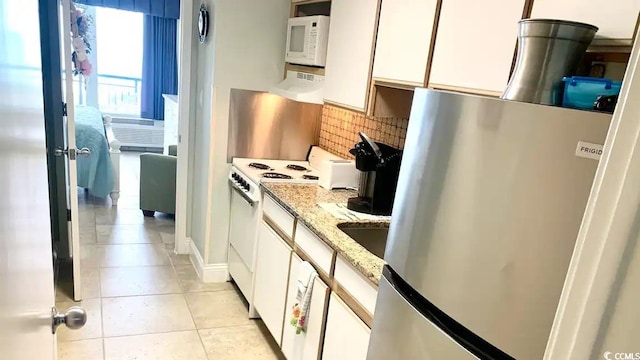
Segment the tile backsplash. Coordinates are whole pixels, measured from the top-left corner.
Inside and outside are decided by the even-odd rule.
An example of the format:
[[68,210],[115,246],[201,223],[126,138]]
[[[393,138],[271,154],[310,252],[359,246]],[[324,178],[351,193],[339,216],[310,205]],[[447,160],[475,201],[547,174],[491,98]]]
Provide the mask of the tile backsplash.
[[328,151],[344,158],[353,158],[349,151],[357,142],[361,141],[357,133],[362,131],[374,140],[397,148],[402,149],[404,145],[408,123],[409,119],[388,117],[382,118],[369,117],[361,113],[324,104],[323,108],[320,134],[319,145]]

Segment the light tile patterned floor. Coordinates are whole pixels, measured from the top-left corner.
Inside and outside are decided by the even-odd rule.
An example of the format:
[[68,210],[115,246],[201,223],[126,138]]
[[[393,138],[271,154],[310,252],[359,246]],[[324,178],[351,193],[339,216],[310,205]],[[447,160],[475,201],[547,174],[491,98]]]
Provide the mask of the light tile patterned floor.
[[[261,321],[248,320],[247,306],[237,289],[230,283],[205,284],[199,280],[187,256],[173,254],[174,232],[174,219],[159,213],[153,218],[144,218],[138,207],[139,189],[139,153],[124,153],[122,161],[122,196],[118,207],[111,207],[110,201],[92,198],[80,190],[80,225],[83,298],[82,305],[88,313],[88,321],[84,328],[74,331],[61,327],[58,332],[59,360],[174,360],[279,359],[283,358]],[[70,282],[60,281],[56,295],[57,307],[62,310],[77,304],[69,298]]]

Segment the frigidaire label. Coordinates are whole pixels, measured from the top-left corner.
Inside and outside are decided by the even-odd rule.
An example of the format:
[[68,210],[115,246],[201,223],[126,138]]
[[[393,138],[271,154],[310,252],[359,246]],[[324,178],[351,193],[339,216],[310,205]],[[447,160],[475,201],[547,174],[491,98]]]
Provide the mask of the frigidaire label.
[[592,143],[587,142],[579,141],[577,145],[575,156],[586,158],[600,160],[603,150],[603,145]]

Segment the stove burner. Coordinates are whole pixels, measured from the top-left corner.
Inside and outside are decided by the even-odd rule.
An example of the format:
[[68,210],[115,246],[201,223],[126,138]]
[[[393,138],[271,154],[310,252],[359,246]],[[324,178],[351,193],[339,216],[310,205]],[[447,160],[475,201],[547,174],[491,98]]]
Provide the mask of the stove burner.
[[265,164],[261,163],[250,163],[248,166],[252,168],[254,168],[262,170],[273,170],[271,167]]
[[319,180],[319,177],[318,176],[310,175],[303,175],[303,179],[308,180]]
[[292,164],[290,164],[286,166],[288,169],[298,171],[307,171],[309,170],[305,167],[298,165]]
[[264,178],[279,179],[292,179],[292,177],[288,175],[283,174],[274,172],[267,172],[260,175]]

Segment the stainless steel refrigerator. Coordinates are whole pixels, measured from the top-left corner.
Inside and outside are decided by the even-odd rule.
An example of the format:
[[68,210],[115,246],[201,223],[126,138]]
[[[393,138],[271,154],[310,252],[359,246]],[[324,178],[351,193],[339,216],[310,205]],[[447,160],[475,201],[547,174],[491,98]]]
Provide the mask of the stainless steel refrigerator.
[[482,359],[542,359],[598,162],[598,157],[611,120],[610,115],[491,98],[417,89],[414,98],[385,255],[386,264],[380,284],[368,356],[368,360],[409,359],[433,360]]

